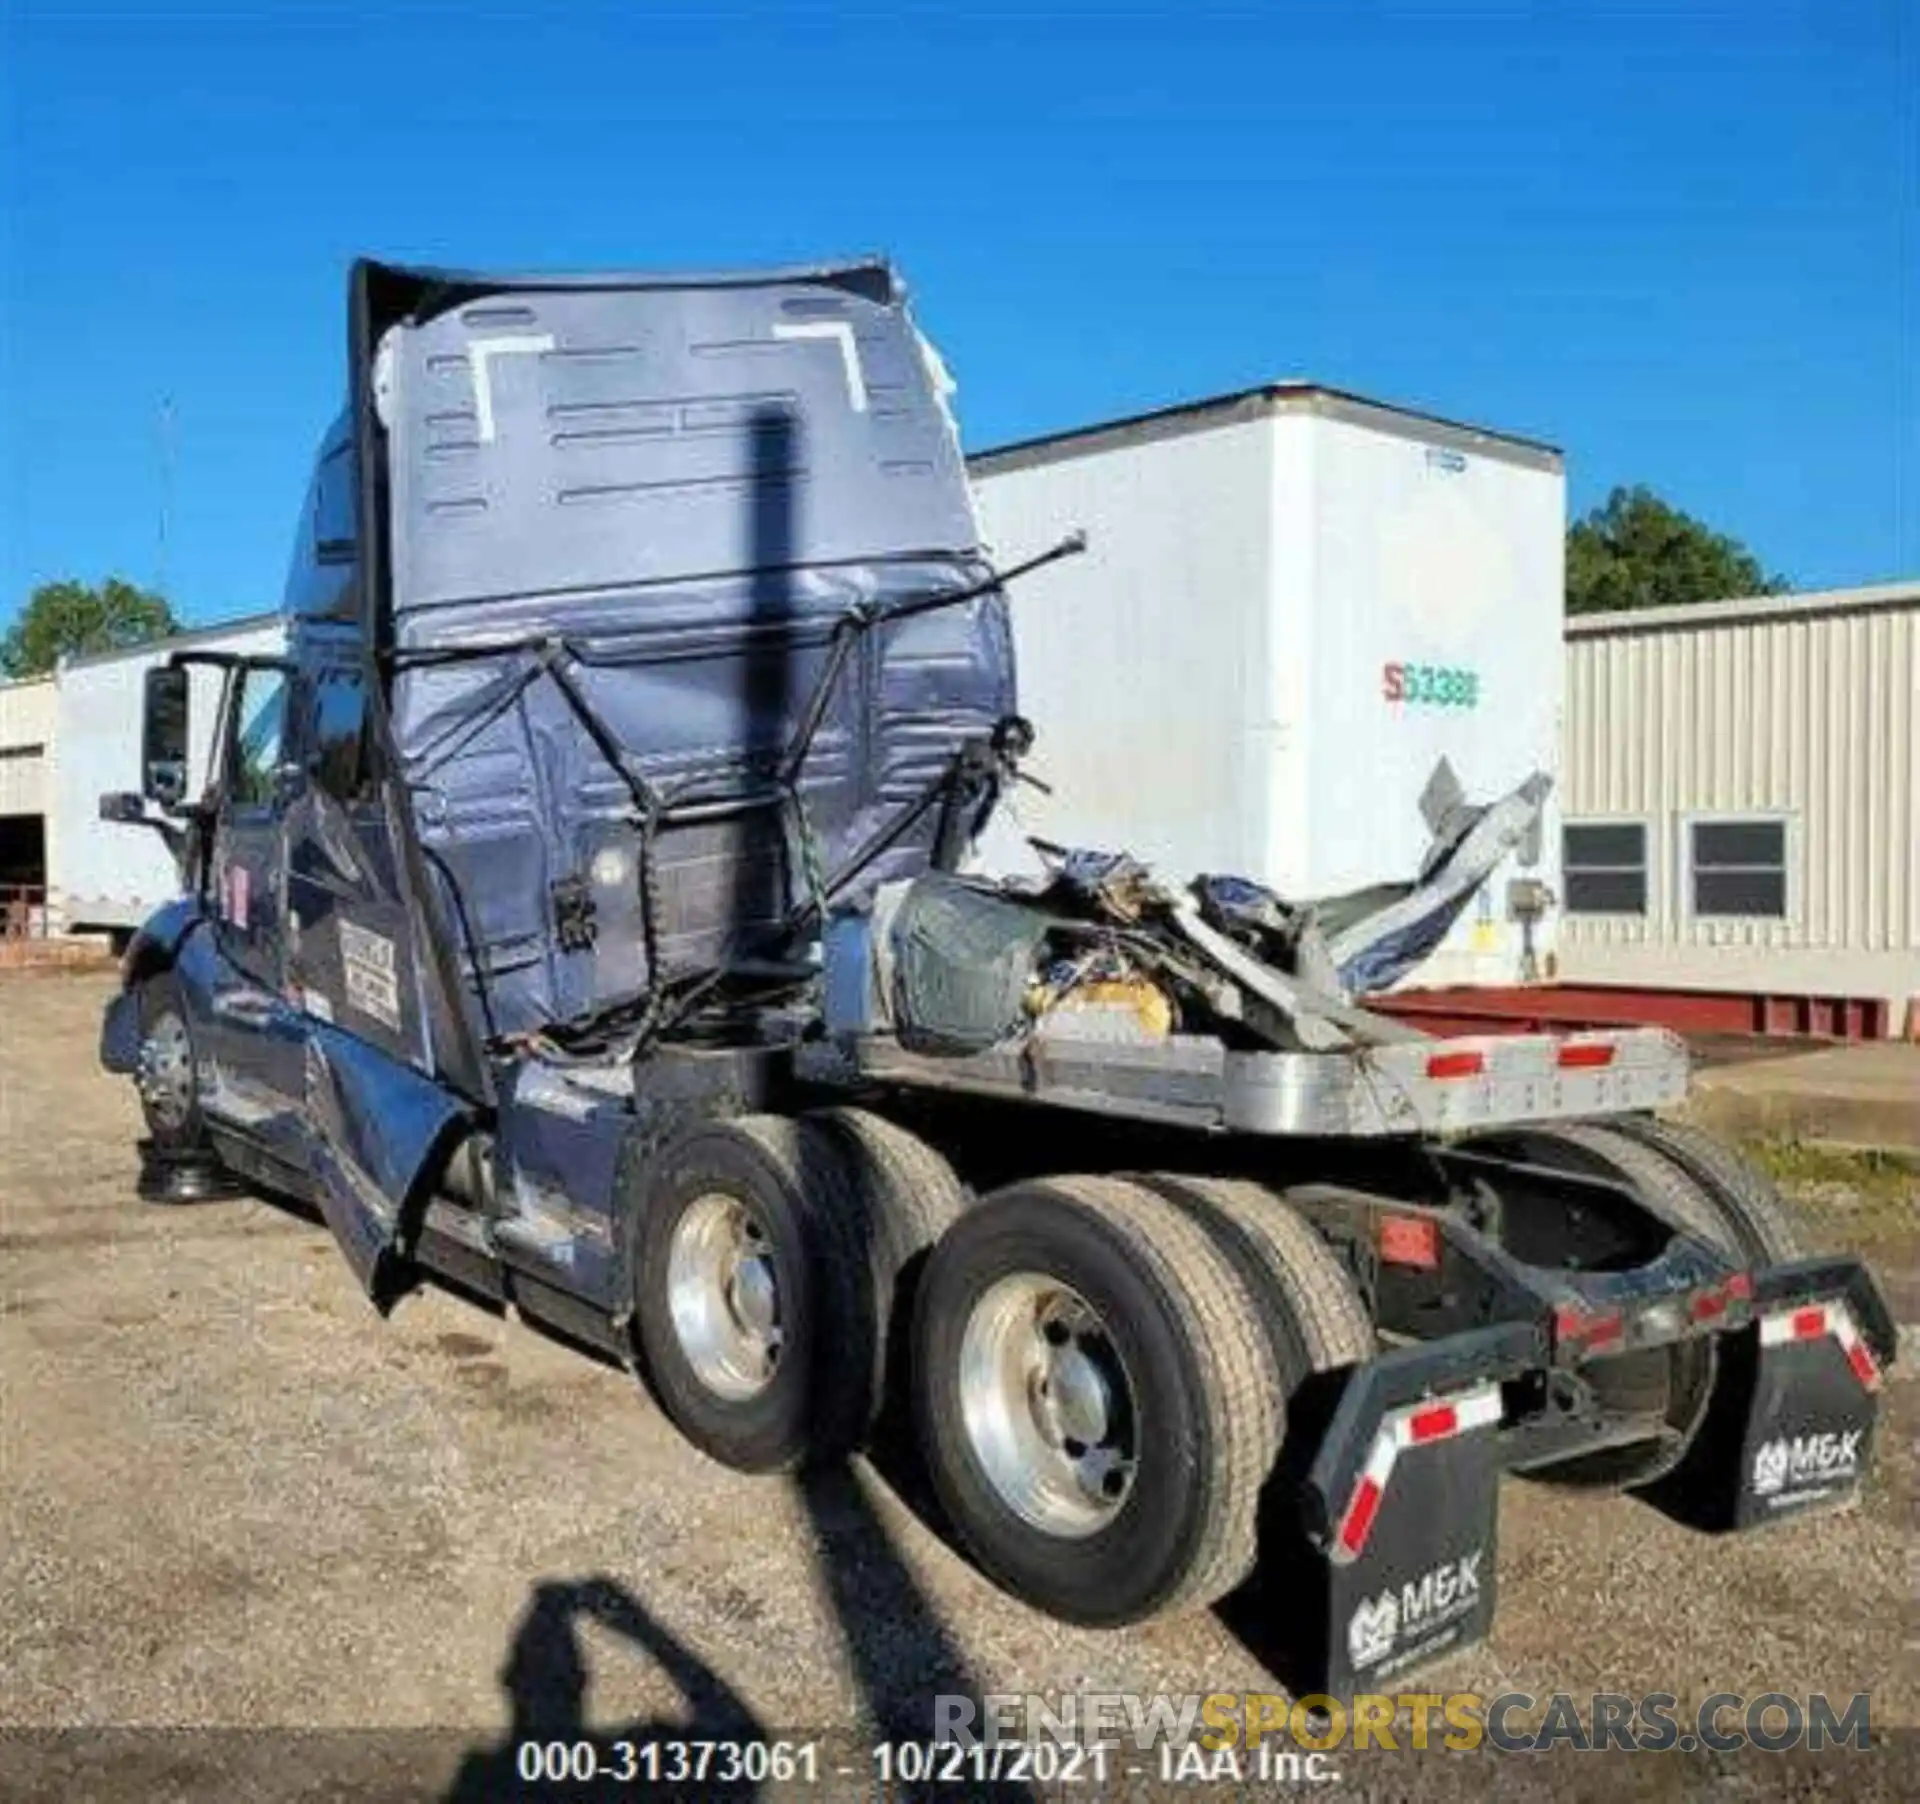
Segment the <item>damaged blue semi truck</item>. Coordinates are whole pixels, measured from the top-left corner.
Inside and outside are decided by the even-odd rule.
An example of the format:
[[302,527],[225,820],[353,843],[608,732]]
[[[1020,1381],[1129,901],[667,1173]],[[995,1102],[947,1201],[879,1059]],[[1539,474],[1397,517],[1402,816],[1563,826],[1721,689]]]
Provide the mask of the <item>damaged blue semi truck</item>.
[[[1864,1471],[1893,1326],[1857,1260],[1803,1256],[1778,1196],[1727,1148],[1653,1114],[1685,1094],[1685,1049],[1661,1030],[1431,1040],[1355,1002],[1419,962],[1538,813],[1547,778],[1484,804],[1447,796],[1420,871],[1356,895],[1298,901],[1223,874],[1168,875],[1116,855],[1040,846],[1021,875],[982,876],[975,854],[1035,735],[1017,711],[1007,607],[1024,568],[1077,549],[1071,537],[1002,572],[982,552],[941,370],[883,264],[682,277],[504,278],[358,263],[351,274],[347,410],[321,445],[289,576],[287,657],[214,660],[188,649],[149,675],[140,792],[103,798],[103,813],[168,835],[185,890],[136,935],[103,1030],[103,1062],[138,1083],[145,1195],[181,1201],[252,1183],[310,1201],[380,1310],[429,1277],[620,1356],[692,1442],[730,1466],[768,1472],[845,1456],[884,1431],[915,1451],[960,1542],[1005,1590],[1073,1622],[1122,1625],[1248,1589],[1301,1684],[1363,1688],[1486,1633],[1501,1472],[1637,1493],[1704,1529],[1746,1528],[1849,1498]],[[218,704],[215,768],[189,791],[188,712]]]

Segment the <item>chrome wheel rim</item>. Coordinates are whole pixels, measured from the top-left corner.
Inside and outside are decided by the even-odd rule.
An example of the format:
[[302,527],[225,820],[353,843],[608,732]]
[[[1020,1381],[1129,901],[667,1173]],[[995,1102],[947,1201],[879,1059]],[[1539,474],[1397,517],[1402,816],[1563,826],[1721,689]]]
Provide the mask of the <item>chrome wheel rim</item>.
[[171,1010],[160,1015],[140,1044],[138,1092],[153,1124],[171,1130],[185,1126],[193,1103],[193,1059],[191,1043],[183,1020]]
[[707,1193],[688,1206],[674,1230],[668,1258],[668,1304],[678,1343],[700,1383],[729,1401],[745,1401],[761,1393],[775,1376],[784,1340],[775,1263],[765,1226],[745,1203],[724,1193]]
[[1072,1288],[1042,1273],[1016,1273],[998,1281],[978,1299],[968,1317],[961,1343],[959,1385],[963,1426],[980,1467],[1002,1501],[1032,1527],[1063,1539],[1083,1539],[1109,1525],[1131,1495],[1138,1459],[1138,1414],[1131,1378],[1100,1315]]

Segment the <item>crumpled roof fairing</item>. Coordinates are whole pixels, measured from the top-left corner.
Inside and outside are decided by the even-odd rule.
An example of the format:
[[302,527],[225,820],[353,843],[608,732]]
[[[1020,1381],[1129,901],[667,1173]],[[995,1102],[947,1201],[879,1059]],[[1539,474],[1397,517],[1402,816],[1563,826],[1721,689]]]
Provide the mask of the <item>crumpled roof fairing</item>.
[[[385,326],[368,370],[385,439],[386,563],[393,732],[419,835],[444,891],[447,917],[495,1034],[518,1033],[606,1008],[649,987],[648,947],[667,977],[716,959],[745,924],[773,922],[940,782],[965,742],[990,734],[1014,709],[1011,640],[999,592],[862,633],[827,695],[787,808],[767,800],[846,620],[988,579],[939,371],[883,270],[541,285],[419,278],[418,292],[453,302]],[[935,821],[925,814],[861,876],[866,885],[926,867]],[[679,802],[685,817],[648,831],[635,810],[636,792]]]

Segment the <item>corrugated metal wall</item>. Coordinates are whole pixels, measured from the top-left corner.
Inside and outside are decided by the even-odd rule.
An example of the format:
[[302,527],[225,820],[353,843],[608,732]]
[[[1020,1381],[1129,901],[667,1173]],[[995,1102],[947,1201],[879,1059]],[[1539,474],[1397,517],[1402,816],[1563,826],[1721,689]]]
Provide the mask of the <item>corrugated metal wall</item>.
[[[1920,735],[1920,586],[1594,618],[1569,622],[1562,807],[1567,821],[1641,820],[1648,824],[1648,909],[1645,917],[1569,915],[1560,938],[1568,977],[1889,995],[1898,998],[1920,991]],[[1713,814],[1787,817],[1788,898],[1785,920],[1694,919],[1687,906],[1685,834],[1690,817]]]
[[55,715],[55,683],[51,677],[0,684],[0,815],[44,815],[51,801],[50,769]]

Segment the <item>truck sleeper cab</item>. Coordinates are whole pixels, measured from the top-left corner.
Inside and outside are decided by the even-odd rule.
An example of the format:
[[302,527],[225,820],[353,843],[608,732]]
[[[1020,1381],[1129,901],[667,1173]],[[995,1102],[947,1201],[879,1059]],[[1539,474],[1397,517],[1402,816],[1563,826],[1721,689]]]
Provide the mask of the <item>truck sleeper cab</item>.
[[[147,1121],[143,1189],[179,1201],[242,1179],[312,1200],[378,1308],[433,1275],[619,1354],[698,1447],[750,1471],[841,1456],[901,1420],[972,1555],[1008,1591],[1071,1620],[1112,1625],[1209,1602],[1258,1577],[1302,1679],[1326,1688],[1394,1674],[1486,1631],[1500,1471],[1643,1492],[1705,1526],[1741,1527],[1845,1498],[1866,1456],[1892,1325],[1857,1261],[1801,1258],[1777,1197],[1724,1147],[1651,1117],[1685,1090],[1685,1052],[1658,1030],[1436,1042],[1353,1005],[1340,972],[1430,946],[1537,812],[1545,781],[1456,817],[1415,883],[1391,888],[1376,929],[1221,878],[1176,884],[1121,859],[1058,856],[1028,881],[969,878],[967,855],[1033,736],[1016,712],[1005,584],[981,553],[940,370],[881,265],[674,278],[495,278],[359,264],[350,285],[349,409],[323,444],[294,553],[285,659],[181,657],[149,677],[142,796],[106,799],[114,819],[154,819],[177,849],[185,891],[136,935],[103,1030],[103,1062],[135,1077]],[[216,768],[189,800],[187,716],[210,701],[218,678]],[[1445,1565],[1447,1605],[1416,1621],[1393,1600]],[[1851,1449],[1845,1469],[1794,1453],[1830,1433]]]

